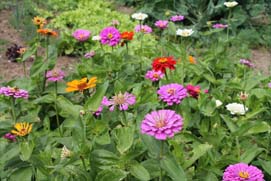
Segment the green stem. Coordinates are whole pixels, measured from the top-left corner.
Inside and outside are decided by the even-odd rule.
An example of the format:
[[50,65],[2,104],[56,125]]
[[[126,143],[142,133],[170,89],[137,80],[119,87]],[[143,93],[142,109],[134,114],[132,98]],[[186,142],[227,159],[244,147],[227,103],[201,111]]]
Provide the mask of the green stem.
[[15,98],[13,97],[9,100],[11,100],[11,115],[14,123],[18,122],[16,120],[15,106]]
[[[160,147],[160,154],[159,156],[160,164],[163,157],[164,143],[164,141],[162,141]],[[159,181],[162,181],[163,179],[163,171],[161,167],[161,163],[160,165],[160,172]]]
[[23,61],[23,67],[24,77],[26,77],[26,68],[25,61]]
[[[45,60],[47,64],[48,62],[48,58],[49,54],[48,56],[49,52],[49,38],[47,35],[46,40],[46,60]],[[45,90],[46,80],[47,67],[44,72],[43,81],[42,88],[42,92]]]
[[60,136],[62,136],[62,133],[60,125],[59,116],[57,106],[57,94],[58,96],[57,91],[57,82],[55,82],[55,106],[56,116],[57,124]]
[[85,171],[88,172],[87,169],[85,161],[83,156],[80,156],[80,158],[81,160]]
[[231,9],[229,9],[229,13],[227,23],[228,21],[227,34],[227,42],[229,38],[229,33],[230,21],[231,13]]
[[127,123],[127,119],[126,116],[125,111],[121,111],[123,116],[124,121],[124,125],[128,125]]
[[236,142],[236,146],[237,150],[238,160],[240,160],[240,147],[238,135],[235,140]]

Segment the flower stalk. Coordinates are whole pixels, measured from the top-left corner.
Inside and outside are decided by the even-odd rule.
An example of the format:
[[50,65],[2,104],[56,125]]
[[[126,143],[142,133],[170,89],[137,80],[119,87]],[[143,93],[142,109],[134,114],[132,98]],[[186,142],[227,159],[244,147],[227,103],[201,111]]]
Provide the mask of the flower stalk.
[[55,105],[54,103],[56,113],[56,117],[58,129],[59,133],[61,137],[63,136],[60,125],[59,116],[57,106],[57,91],[58,93],[57,80],[55,83]]

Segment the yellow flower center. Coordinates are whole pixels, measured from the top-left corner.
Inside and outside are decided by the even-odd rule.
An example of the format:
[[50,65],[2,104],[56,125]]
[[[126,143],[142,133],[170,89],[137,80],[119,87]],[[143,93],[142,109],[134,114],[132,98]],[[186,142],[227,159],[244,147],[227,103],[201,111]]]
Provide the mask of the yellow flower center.
[[156,121],[155,127],[157,128],[161,128],[165,126],[166,124],[165,120],[161,119],[163,120],[160,120]]
[[239,174],[240,178],[248,179],[249,177],[249,173],[245,171],[240,171]]
[[60,74],[56,71],[53,71],[52,73],[52,77],[58,77],[59,75]]
[[172,88],[171,88],[167,90],[167,93],[171,95],[175,94],[176,89]]
[[107,35],[109,39],[110,39],[114,36],[110,33]]
[[161,63],[163,63],[167,62],[167,58],[163,58],[159,59],[160,64]]
[[159,78],[159,75],[156,73],[154,73],[153,76],[155,78]]
[[123,104],[126,102],[125,99],[124,95],[121,93],[117,94],[119,95],[113,96],[114,103],[118,105]]

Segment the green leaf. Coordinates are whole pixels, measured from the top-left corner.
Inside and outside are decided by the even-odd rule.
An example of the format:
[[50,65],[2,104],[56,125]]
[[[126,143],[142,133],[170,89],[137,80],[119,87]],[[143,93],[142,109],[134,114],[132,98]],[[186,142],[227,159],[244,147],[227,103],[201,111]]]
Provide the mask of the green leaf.
[[34,143],[30,142],[21,142],[20,145],[20,151],[21,155],[20,156],[21,160],[25,161],[29,160],[29,159],[31,156],[32,152],[34,148]]
[[80,110],[84,109],[82,107],[82,106],[77,105],[73,105],[68,99],[62,96],[58,96],[57,99],[57,106],[60,112],[58,113],[62,116],[66,118],[71,118],[69,117],[78,118],[80,114]]
[[93,161],[93,165],[94,163],[95,167],[102,168],[111,168],[112,165],[116,165],[118,163],[119,159],[119,157],[113,153],[109,151],[100,149],[96,149],[98,150],[94,150],[91,154],[91,158]]
[[119,128],[115,128],[113,131],[113,134],[116,140],[117,147],[118,151],[122,154],[125,152],[132,146],[133,142],[134,132],[134,128],[132,127],[123,127]]
[[244,135],[256,134],[266,132],[270,132],[270,126],[265,122],[256,122]]
[[97,139],[95,139],[96,143],[97,143],[101,145],[104,145],[112,143],[111,142],[110,136],[108,132],[105,132],[105,133],[95,138]]
[[236,131],[238,128],[236,124],[226,115],[224,115],[220,114],[221,117],[224,121],[229,129],[232,133]]
[[55,96],[52,94],[49,94],[45,95],[34,100],[33,101],[34,104],[49,103],[53,103],[55,100]]
[[249,163],[255,158],[264,150],[263,148],[259,148],[255,145],[253,146],[251,146],[246,148],[244,153],[241,156],[240,161],[245,163]]
[[26,167],[28,168],[20,168],[13,172],[11,175],[9,180],[12,181],[19,181],[17,180],[24,181],[30,181],[32,176],[32,168],[30,167]]
[[149,173],[141,164],[137,163],[135,165],[134,163],[131,167],[130,171],[132,175],[141,181],[146,181],[150,180],[150,175]]
[[269,161],[262,160],[258,160],[263,169],[271,176],[271,162]]
[[150,136],[141,134],[141,138],[147,149],[148,149],[149,153],[150,154],[152,158],[157,158],[157,157],[160,153],[160,146],[159,141],[158,141],[152,137]]
[[104,170],[98,173],[97,177],[96,177],[95,181],[120,181],[126,177],[127,173],[127,172],[124,171],[119,169],[112,169],[108,170]]
[[162,158],[162,160],[160,162],[162,169],[166,171],[169,177],[174,181],[186,181],[187,179],[185,173],[183,169],[176,161],[173,157],[165,156],[167,157]]

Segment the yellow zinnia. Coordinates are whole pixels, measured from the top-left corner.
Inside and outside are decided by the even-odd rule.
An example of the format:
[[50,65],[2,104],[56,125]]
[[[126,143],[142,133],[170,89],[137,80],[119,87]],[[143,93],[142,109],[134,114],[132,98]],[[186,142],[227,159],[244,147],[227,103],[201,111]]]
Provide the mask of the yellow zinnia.
[[10,132],[18,136],[25,136],[31,132],[32,130],[32,124],[25,122],[21,122],[23,123],[16,123],[14,126],[14,128],[17,130],[13,130]]
[[67,83],[68,88],[67,86],[66,91],[66,92],[70,92],[77,91],[83,92],[86,89],[92,88],[96,86],[97,78],[98,77],[93,77],[88,80],[90,81],[87,81],[87,78],[84,78],[80,80],[74,80],[70,82]]
[[36,16],[37,17],[34,17],[32,21],[34,22],[32,23],[36,25],[40,28],[41,28],[45,25],[43,24],[46,24],[46,22],[45,18],[40,17]]

